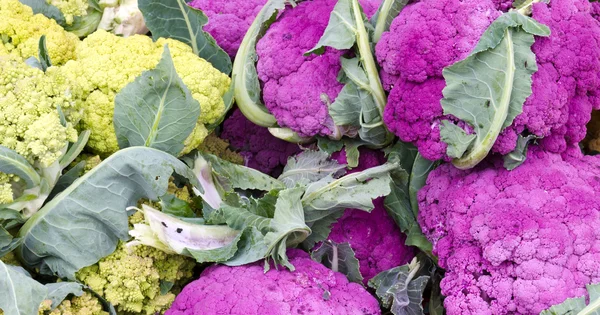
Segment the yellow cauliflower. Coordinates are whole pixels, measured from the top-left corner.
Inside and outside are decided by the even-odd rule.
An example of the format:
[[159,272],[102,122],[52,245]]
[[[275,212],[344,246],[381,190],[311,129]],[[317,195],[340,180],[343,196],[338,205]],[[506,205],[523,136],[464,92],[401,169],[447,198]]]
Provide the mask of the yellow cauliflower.
[[[32,164],[37,163],[43,167],[47,167],[57,160],[63,153],[62,151],[68,142],[73,142],[77,140],[77,133],[75,126],[81,115],[81,111],[76,101],[77,95],[76,90],[71,87],[73,83],[61,76],[56,66],[49,68],[46,73],[36,68],[30,67],[17,57],[8,55],[0,56],[0,144],[15,151],[24,157]],[[66,126],[62,126],[57,108],[59,105],[66,117],[67,122]]]
[[34,15],[31,8],[22,4],[17,0],[0,0],[0,46],[0,54],[13,54],[22,58],[26,59],[32,56],[38,57],[38,47],[39,39],[42,35],[46,35],[46,42],[51,61],[55,65],[63,64],[68,60],[75,58],[75,49],[79,42],[79,38],[75,35],[66,31],[53,20],[46,17],[41,14]]
[[70,61],[61,68],[69,76],[76,80],[78,85],[77,89],[85,92],[83,99],[84,112],[81,127],[92,131],[87,148],[105,158],[119,149],[113,125],[114,100],[117,93],[144,71],[152,69],[157,65],[163,52],[163,45],[168,44],[177,73],[201,106],[201,114],[195,129],[185,142],[185,146],[181,154],[185,154],[196,148],[209,133],[205,125],[216,122],[225,112],[225,106],[222,97],[227,92],[230,82],[230,78],[216,69],[208,62],[195,55],[189,46],[179,41],[168,39],[160,39],[154,43],[149,36],[137,35],[124,38],[99,29],[81,42],[77,49],[77,60]]
[[18,181],[19,179],[16,175],[10,174],[0,173],[0,204],[8,204],[13,202],[14,200],[12,185],[12,183]]

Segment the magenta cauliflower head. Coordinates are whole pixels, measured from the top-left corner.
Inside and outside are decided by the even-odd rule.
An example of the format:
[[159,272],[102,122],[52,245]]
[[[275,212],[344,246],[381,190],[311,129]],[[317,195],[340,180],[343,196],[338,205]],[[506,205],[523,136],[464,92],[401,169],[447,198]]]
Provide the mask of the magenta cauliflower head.
[[244,157],[246,166],[256,169],[264,173],[274,176],[278,176],[286,164],[289,157],[301,151],[299,145],[287,142],[272,136],[267,129],[254,124],[245,117],[238,108],[236,109],[229,118],[224,121],[221,138],[229,141],[231,147]]
[[[328,112],[328,104],[334,101],[343,86],[337,79],[341,66],[340,57],[346,52],[327,47],[322,55],[303,55],[316,45],[328,25],[330,14],[338,0],[314,0],[300,2],[294,8],[288,7],[269,28],[261,39],[257,42],[256,49],[258,57],[257,68],[258,76],[262,84],[263,101],[280,126],[289,128],[303,137],[321,136],[331,135],[335,127],[333,121]],[[381,1],[360,1],[366,8],[374,8],[373,4]]]
[[442,292],[446,297],[444,304],[449,314],[535,314],[568,298],[586,295],[585,285],[600,281],[600,175],[600,157],[582,156],[580,152],[570,152],[570,156],[544,152],[538,148],[531,148],[525,163],[513,171],[504,170],[501,159],[482,163],[472,170],[461,171],[448,164],[442,165],[429,175],[426,186],[419,192],[419,221],[423,231],[432,243],[440,265],[448,271],[441,283]]
[[[365,284],[380,272],[408,263],[414,256],[414,248],[405,245],[406,236],[400,230],[394,221],[388,214],[384,207],[384,198],[374,199],[375,208],[370,212],[354,209],[347,209],[339,220],[333,224],[328,239],[338,243],[349,243],[359,261],[361,274]],[[349,173],[360,171],[383,164],[385,160],[382,152],[361,149],[358,168],[352,169]],[[345,152],[333,154],[334,159],[343,164],[347,163]]]
[[[424,0],[406,7],[393,22],[389,32],[384,33],[376,48],[376,56],[382,67],[382,77],[385,87],[391,90],[384,116],[387,127],[404,141],[414,143],[424,157],[431,160],[448,159],[446,153],[447,145],[440,139],[440,122],[445,119],[456,121],[453,117],[444,116],[440,101],[445,84],[442,69],[466,57],[474,47],[485,30],[507,7],[507,1],[475,0]],[[554,0],[549,4],[539,3],[534,5],[532,17],[550,28],[550,37],[536,37],[532,50],[535,54],[539,70],[533,76],[532,93],[524,103],[522,113],[499,136],[492,150],[505,155],[515,149],[518,134],[531,134],[544,138],[540,142],[545,149],[554,152],[562,152],[585,137],[585,123],[590,119],[591,110],[600,106],[597,91],[600,87],[600,24],[591,17],[588,0]]]
[[243,38],[254,19],[267,0],[246,0],[242,1],[236,0],[193,0],[188,4],[192,7],[201,10],[205,13],[209,20],[208,24],[203,29],[214,37],[218,45],[222,48],[233,58],[236,54]]
[[217,265],[212,266],[203,271],[199,279],[187,285],[177,297],[171,308],[164,314],[169,315],[198,314],[283,315],[291,314],[370,315],[381,314],[378,301],[359,284],[348,282],[345,275],[335,272],[312,260],[307,253],[296,249],[292,249],[287,251],[291,263],[297,268],[294,272],[284,269],[272,269],[265,274],[262,262],[236,267]]

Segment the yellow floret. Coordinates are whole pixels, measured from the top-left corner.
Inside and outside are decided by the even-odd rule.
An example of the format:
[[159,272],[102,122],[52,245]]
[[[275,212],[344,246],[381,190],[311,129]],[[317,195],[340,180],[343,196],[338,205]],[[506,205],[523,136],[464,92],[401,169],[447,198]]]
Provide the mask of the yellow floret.
[[0,54],[5,54],[9,53],[20,57],[26,59],[32,56],[38,57],[38,47],[39,39],[42,35],[46,35],[46,43],[49,53],[51,61],[54,65],[60,65],[75,57],[75,49],[79,42],[79,40],[77,36],[66,31],[53,20],[46,17],[41,14],[34,15],[31,8],[22,4],[17,0],[0,0],[0,46]]
[[209,153],[217,156],[222,159],[236,164],[243,165],[244,163],[244,158],[238,153],[229,149],[229,142],[218,137],[213,133],[211,133],[198,148],[201,151]]
[[84,291],[84,294],[80,296],[74,296],[70,299],[64,300],[56,309],[49,313],[51,315],[108,315],[108,312],[103,311],[102,306],[99,300],[90,293]]
[[[14,56],[0,56],[0,144],[14,150],[25,158],[31,163],[39,163],[42,167],[46,167],[53,163],[62,155],[62,151],[68,142],[73,142],[77,140],[77,132],[74,126],[81,115],[75,99],[77,95],[75,90],[71,88],[72,83],[55,71],[56,67],[52,67],[45,73],[38,69],[29,66]],[[62,125],[57,109],[60,105],[67,121],[66,127]]]
[[79,16],[83,16],[87,15],[87,10],[89,5],[87,0],[52,0],[51,4],[57,7],[63,14],[65,18],[65,22],[69,25],[73,23],[74,17]]
[[14,202],[14,196],[13,192],[12,183],[18,181],[19,179],[16,175],[10,174],[0,173],[0,204],[6,204]]
[[82,128],[92,130],[88,146],[94,153],[106,157],[119,149],[113,125],[114,100],[117,93],[144,71],[152,69],[158,64],[164,50],[163,45],[167,42],[177,72],[201,107],[201,114],[195,129],[185,142],[185,146],[181,154],[185,154],[196,148],[208,134],[207,125],[215,122],[224,114],[225,106],[222,98],[229,88],[230,78],[216,69],[208,62],[195,55],[190,47],[178,41],[161,39],[154,43],[149,36],[137,35],[124,38],[99,29],[81,42],[77,49],[77,60],[68,62],[63,68],[67,75],[77,80],[78,90],[86,91],[83,97],[85,111],[82,120]]

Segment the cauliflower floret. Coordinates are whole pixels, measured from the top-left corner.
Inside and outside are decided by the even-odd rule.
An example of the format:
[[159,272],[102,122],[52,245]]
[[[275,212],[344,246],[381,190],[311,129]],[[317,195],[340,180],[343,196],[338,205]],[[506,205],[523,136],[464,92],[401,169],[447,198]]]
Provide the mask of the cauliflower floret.
[[[405,245],[406,237],[386,211],[384,205],[384,198],[378,198],[373,201],[375,208],[370,212],[354,209],[346,209],[342,217],[333,224],[328,239],[338,243],[348,242],[355,253],[355,257],[359,260],[360,270],[363,277],[363,282],[366,286],[368,281],[379,273],[397,266],[403,265],[411,261],[415,254],[414,249]],[[358,166],[347,173],[359,172],[386,163],[382,152],[369,150],[361,148]],[[345,151],[333,154],[332,158],[343,164],[347,163]]]
[[0,172],[0,204],[8,204],[14,202],[14,194],[12,184],[19,181],[19,177],[18,177],[13,174],[6,174]]
[[293,273],[284,268],[278,270],[273,268],[265,274],[262,262],[236,267],[213,265],[204,270],[199,279],[187,285],[177,297],[171,308],[164,314],[168,315],[199,314],[238,314],[248,315],[269,314],[273,315],[282,314],[357,314],[370,315],[381,314],[377,300],[360,285],[355,283],[349,283],[345,275],[335,272],[312,260],[307,253],[297,249],[289,249],[287,255],[296,269]]
[[[232,163],[243,165],[244,163],[244,157],[241,155],[229,149],[229,142],[218,137],[215,133],[211,133],[198,148],[201,151],[215,155],[224,160],[228,161]],[[246,133],[250,132],[250,130],[245,130]]]
[[31,8],[22,4],[17,0],[0,0],[0,31],[0,55],[10,53],[26,59],[32,56],[38,57],[39,38],[43,35],[46,35],[46,43],[49,53],[51,61],[54,65],[58,65],[63,64],[67,61],[75,58],[75,49],[79,42],[79,40],[77,36],[66,31],[53,20],[46,17],[41,14],[34,15]]
[[[121,242],[115,251],[110,255],[102,259],[96,264],[81,269],[76,275],[78,279],[115,306],[120,313],[129,314],[154,314],[165,310],[169,308],[179,290],[192,276],[192,270],[195,265],[195,260],[183,256],[168,254],[155,248],[142,245],[130,247]],[[138,212],[129,217],[130,228],[134,224],[142,222],[144,218],[142,212]],[[174,287],[165,294],[161,294],[161,283],[173,283]]]
[[119,149],[113,125],[114,100],[117,93],[144,71],[152,69],[157,65],[163,52],[163,45],[168,44],[175,67],[178,74],[191,92],[192,96],[201,104],[201,113],[195,129],[185,142],[185,146],[181,154],[185,154],[196,148],[209,133],[205,125],[215,122],[224,114],[225,106],[222,98],[229,88],[230,78],[216,69],[208,62],[193,54],[192,49],[184,43],[169,39],[160,39],[155,42],[148,36],[139,35],[123,38],[99,29],[84,40],[77,48],[77,60],[70,61],[65,66],[61,67],[66,76],[76,79],[78,89],[84,90],[83,101],[84,112],[81,125],[83,129],[88,129],[92,132],[87,146],[93,152],[103,157],[110,155]]
[[245,165],[276,177],[281,173],[289,157],[301,151],[301,148],[296,144],[284,141],[275,137],[266,129],[254,124],[245,117],[238,108],[224,121],[221,137],[229,142],[232,148],[238,151],[245,161]]
[[50,3],[58,8],[64,15],[66,24],[70,25],[74,22],[74,17],[79,16],[86,16],[88,7],[88,0],[51,0]]
[[[50,312],[49,315],[108,315],[108,312],[103,311],[102,305],[98,299],[88,292],[84,292],[82,296],[74,296],[70,299],[64,300],[57,308]],[[43,314],[48,314],[48,313],[40,313]]]
[[562,155],[549,153],[535,147],[530,149],[526,161],[513,171],[504,170],[502,159],[497,158],[480,164],[472,170],[461,171],[446,163],[430,173],[426,185],[419,193],[419,222],[423,231],[434,246],[434,252],[439,258],[439,265],[447,271],[441,283],[442,294],[446,297],[444,304],[449,314],[535,314],[568,298],[586,295],[585,285],[600,282],[600,209],[597,204],[600,197],[600,157],[584,156],[575,148]]
[[[36,68],[30,67],[16,57],[10,56],[0,56],[0,144],[15,151],[32,163],[37,162],[43,167],[47,167],[58,159],[62,154],[62,149],[70,142],[75,142],[77,138],[77,132],[74,126],[78,121],[81,114],[79,107],[75,99],[77,95],[74,85],[59,74],[56,67],[49,68],[46,73]],[[66,126],[62,126],[57,108],[59,105],[66,117],[67,122]]]

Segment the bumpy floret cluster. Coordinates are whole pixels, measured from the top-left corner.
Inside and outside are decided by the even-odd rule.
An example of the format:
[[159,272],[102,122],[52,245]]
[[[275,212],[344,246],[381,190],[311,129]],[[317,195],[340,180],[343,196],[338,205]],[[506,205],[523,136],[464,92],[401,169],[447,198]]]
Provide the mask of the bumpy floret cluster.
[[[388,214],[384,207],[384,198],[379,198],[374,201],[375,208],[370,212],[354,209],[347,209],[344,214],[337,222],[333,224],[328,239],[338,243],[348,242],[353,250],[360,264],[360,270],[365,284],[378,273],[407,263],[413,258],[415,253],[413,249],[405,245],[406,236],[400,230],[394,221]],[[360,171],[383,164],[385,160],[382,152],[366,150],[361,149],[358,167],[353,169],[348,173]],[[346,163],[346,156],[344,152],[331,156],[341,163]]]
[[271,135],[267,129],[254,124],[245,117],[238,108],[224,122],[221,137],[229,142],[232,148],[238,151],[245,161],[244,164],[249,167],[256,169],[264,173],[274,176],[278,176],[287,162],[287,160],[290,156],[300,152],[301,148],[296,144],[286,142]]
[[0,173],[0,204],[8,204],[14,202],[13,190],[12,186],[14,182],[20,181],[19,177],[15,176],[14,174],[10,174]]
[[37,57],[39,39],[42,35],[46,35],[46,43],[52,63],[58,65],[75,58],[75,48],[79,41],[77,36],[66,31],[53,20],[46,17],[41,14],[34,15],[31,8],[22,4],[17,0],[0,0],[0,15],[2,18],[0,21],[0,55],[10,53],[26,59],[32,56]]
[[[50,315],[108,315],[109,313],[104,311],[101,304],[99,300],[90,293],[85,292],[80,296],[74,296],[70,299],[65,300],[55,309],[48,314]],[[39,315],[45,314],[44,312]]]
[[429,175],[426,186],[419,192],[419,221],[424,232],[434,245],[434,252],[439,258],[439,265],[448,271],[441,283],[442,294],[447,295],[444,304],[449,314],[535,314],[568,298],[586,295],[585,284],[600,282],[600,212],[598,206],[600,195],[600,157],[583,156],[576,149],[561,155],[532,148],[524,164],[512,171],[505,170],[500,159],[485,163],[470,171],[460,171],[448,164],[440,166]]
[[[201,151],[209,153],[229,162],[242,165],[244,162],[244,157],[236,152],[230,149],[230,145],[228,141],[220,138],[214,133],[211,133],[198,148]],[[242,132],[252,132],[249,130],[245,130]]]
[[[97,264],[81,269],[77,274],[77,278],[114,305],[121,314],[154,314],[168,309],[173,301],[178,290],[186,281],[192,277],[192,270],[195,265],[193,260],[183,256],[167,254],[157,249],[142,245],[131,247],[121,243],[112,254],[100,260]],[[140,211],[129,218],[130,226],[143,221],[143,215]],[[171,283],[175,286],[165,294],[161,294],[161,283]]]
[[207,16],[209,20],[208,24],[203,29],[214,37],[218,45],[222,48],[233,58],[236,54],[238,49],[245,34],[256,16],[262,7],[266,2],[266,0],[234,1],[226,0],[194,0],[189,3],[190,6],[203,11]]
[[205,125],[213,123],[224,114],[225,106],[222,98],[229,88],[230,78],[213,67],[210,63],[196,56],[188,45],[172,39],[160,39],[155,42],[148,36],[139,35],[123,38],[99,29],[80,43],[77,49],[77,60],[68,62],[62,69],[66,75],[76,80],[78,89],[84,90],[83,101],[84,112],[81,127],[92,131],[88,145],[92,152],[106,157],[119,149],[113,126],[114,99],[116,94],[145,70],[153,69],[158,63],[164,50],[163,45],[168,44],[177,73],[195,98],[201,105],[201,113],[195,129],[185,142],[185,146],[181,154],[185,154],[196,148],[209,133]]
[[[55,67],[49,68],[46,73],[36,68],[30,67],[17,57],[4,55],[0,57],[0,144],[15,151],[33,163],[38,162],[41,166],[46,167],[56,161],[62,154],[63,148],[70,142],[76,141],[77,133],[74,127],[81,115],[80,108],[76,101],[77,93],[76,89],[70,87],[75,85],[59,73]],[[68,122],[65,127],[61,124],[58,107],[63,111]]]
[[69,25],[73,23],[75,17],[79,16],[83,16],[87,15],[88,4],[88,0],[53,0],[49,2],[58,8],[63,14],[65,18],[65,22]]
[[268,314],[273,315],[296,314],[361,314],[368,315],[381,314],[377,300],[360,285],[355,283],[349,283],[345,275],[335,272],[312,260],[307,253],[297,249],[290,249],[287,254],[296,269],[293,273],[286,269],[272,269],[265,274],[262,262],[236,267],[214,265],[204,270],[199,279],[186,286],[176,299],[172,307],[164,314],[171,315],[196,314],[242,314],[247,315]]
[[[415,143],[424,157],[433,160],[446,158],[446,144],[440,140],[439,124],[442,119],[453,119],[443,115],[440,101],[445,83],[441,74],[443,68],[466,57],[486,28],[500,13],[492,1],[458,0],[427,0],[408,6],[394,21],[389,32],[384,34],[376,49],[377,57],[383,68],[382,77],[387,88],[391,89],[385,113],[385,121],[389,128],[404,141]],[[539,142],[547,151],[560,152],[583,139],[585,135],[585,124],[590,118],[591,109],[600,107],[597,92],[600,82],[597,72],[600,67],[600,56],[596,53],[600,48],[600,24],[591,17],[589,1],[579,0],[556,0],[549,4],[539,3],[533,6],[533,18],[549,27],[551,31],[550,38],[537,38],[532,48],[539,69],[533,76],[533,93],[525,102],[522,112],[511,125],[502,132],[494,146],[493,151],[505,154],[515,149],[518,134],[529,133],[545,138]]]

